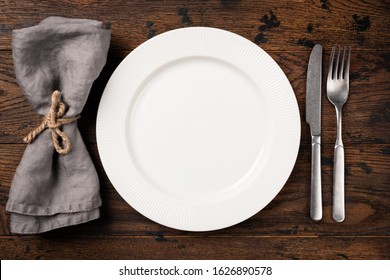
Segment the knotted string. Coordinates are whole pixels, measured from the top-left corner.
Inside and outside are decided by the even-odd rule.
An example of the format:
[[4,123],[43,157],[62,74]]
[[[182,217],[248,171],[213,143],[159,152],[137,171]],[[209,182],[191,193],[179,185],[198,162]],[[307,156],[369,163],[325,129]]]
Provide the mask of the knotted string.
[[[64,103],[59,101],[61,94],[58,90],[55,90],[52,95],[52,103],[49,111],[43,119],[41,124],[27,135],[23,140],[27,143],[32,143],[40,133],[48,127],[51,131],[54,147],[59,154],[68,154],[71,150],[71,143],[69,138],[66,133],[60,130],[60,126],[71,123],[80,118],[80,114],[74,117],[68,118],[62,118],[65,114],[66,107]],[[59,138],[63,139],[62,140],[62,144],[59,143]]]

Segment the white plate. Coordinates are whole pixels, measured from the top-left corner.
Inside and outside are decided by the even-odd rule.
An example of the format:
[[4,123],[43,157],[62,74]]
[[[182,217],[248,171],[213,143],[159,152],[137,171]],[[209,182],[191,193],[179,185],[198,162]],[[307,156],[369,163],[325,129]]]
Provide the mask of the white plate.
[[254,215],[268,204],[282,188],[292,171],[297,155],[300,139],[300,120],[296,98],[289,82],[283,72],[270,56],[259,47],[241,36],[215,28],[195,27],[169,31],[146,41],[127,56],[114,72],[105,89],[99,108],[97,119],[97,140],[100,156],[106,173],[119,194],[135,209],[152,220],[169,227],[192,231],[206,231],[224,228],[238,223]]

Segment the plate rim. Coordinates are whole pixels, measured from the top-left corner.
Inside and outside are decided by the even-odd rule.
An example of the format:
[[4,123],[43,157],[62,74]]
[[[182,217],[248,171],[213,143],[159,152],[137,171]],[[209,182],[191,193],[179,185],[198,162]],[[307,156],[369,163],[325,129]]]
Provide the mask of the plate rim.
[[[241,36],[232,32],[212,27],[188,27],[168,31],[158,35],[140,45],[126,56],[112,74],[105,88],[101,99],[99,105],[96,124],[96,134],[98,151],[104,169],[109,179],[114,187],[126,202],[137,211],[152,220],[162,225],[177,229],[189,231],[205,231],[216,230],[232,226],[245,220],[251,217],[262,209],[271,202],[284,186],[294,168],[297,159],[300,143],[301,126],[299,110],[297,100],[293,89],[285,74],[278,64],[273,60],[271,56],[258,46],[252,42]],[[159,40],[165,36],[171,36],[179,33],[180,37],[191,32],[191,35],[201,34],[205,32],[208,33],[222,34],[230,40],[235,40],[251,44],[251,48],[256,47],[256,51],[264,56],[262,59],[267,59],[276,70],[280,76],[287,90],[289,90],[292,111],[295,111],[295,133],[295,145],[294,149],[289,156],[291,157],[290,161],[288,174],[284,175],[283,182],[271,199],[257,210],[245,215],[245,218],[241,217],[225,221],[217,226],[208,225],[206,226],[198,223],[193,227],[189,227],[186,222],[184,226],[180,226],[180,223],[169,223],[160,220],[139,207],[135,207],[133,201],[129,201],[129,197],[119,188],[117,180],[113,174],[112,169],[107,162],[107,156],[103,142],[104,136],[104,127],[108,127],[104,120],[102,115],[104,104],[110,90],[115,77],[121,74],[121,65],[128,63],[134,63],[128,58],[136,57],[142,48],[156,42],[159,44]],[[148,201],[148,198],[142,197],[142,201]],[[172,62],[172,57],[167,60]],[[125,139],[119,139],[122,143]],[[128,105],[128,101],[123,103]],[[172,204],[167,207],[172,208]]]

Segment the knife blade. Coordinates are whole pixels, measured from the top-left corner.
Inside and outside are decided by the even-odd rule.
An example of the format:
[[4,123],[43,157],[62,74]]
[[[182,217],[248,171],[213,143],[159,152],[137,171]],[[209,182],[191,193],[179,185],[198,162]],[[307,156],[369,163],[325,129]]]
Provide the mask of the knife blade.
[[311,168],[311,192],[310,215],[313,220],[318,221],[322,219],[322,198],[321,175],[321,93],[322,71],[322,55],[323,49],[321,45],[317,44],[314,47],[311,53],[308,65],[306,92],[306,121],[310,127],[312,149]]

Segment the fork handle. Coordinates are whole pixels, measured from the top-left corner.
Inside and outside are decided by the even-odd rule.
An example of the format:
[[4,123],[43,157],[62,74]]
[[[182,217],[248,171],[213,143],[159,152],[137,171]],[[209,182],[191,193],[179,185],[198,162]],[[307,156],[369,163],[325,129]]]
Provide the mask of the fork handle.
[[345,217],[345,194],[344,196],[345,188],[345,177],[344,179],[345,172],[344,146],[342,140],[342,109],[336,107],[337,129],[337,137],[335,146],[334,151],[334,157],[333,180],[333,219],[338,222],[344,221]]
[[342,222],[345,218],[345,203],[344,188],[345,190],[344,181],[344,175],[345,171],[344,164],[344,145],[336,145],[334,151],[334,159],[333,182],[333,219],[338,222]]
[[321,151],[320,153],[321,145],[321,136],[312,136],[312,156],[311,187],[311,191],[310,214],[313,221],[318,221],[322,219],[322,205],[321,182]]

